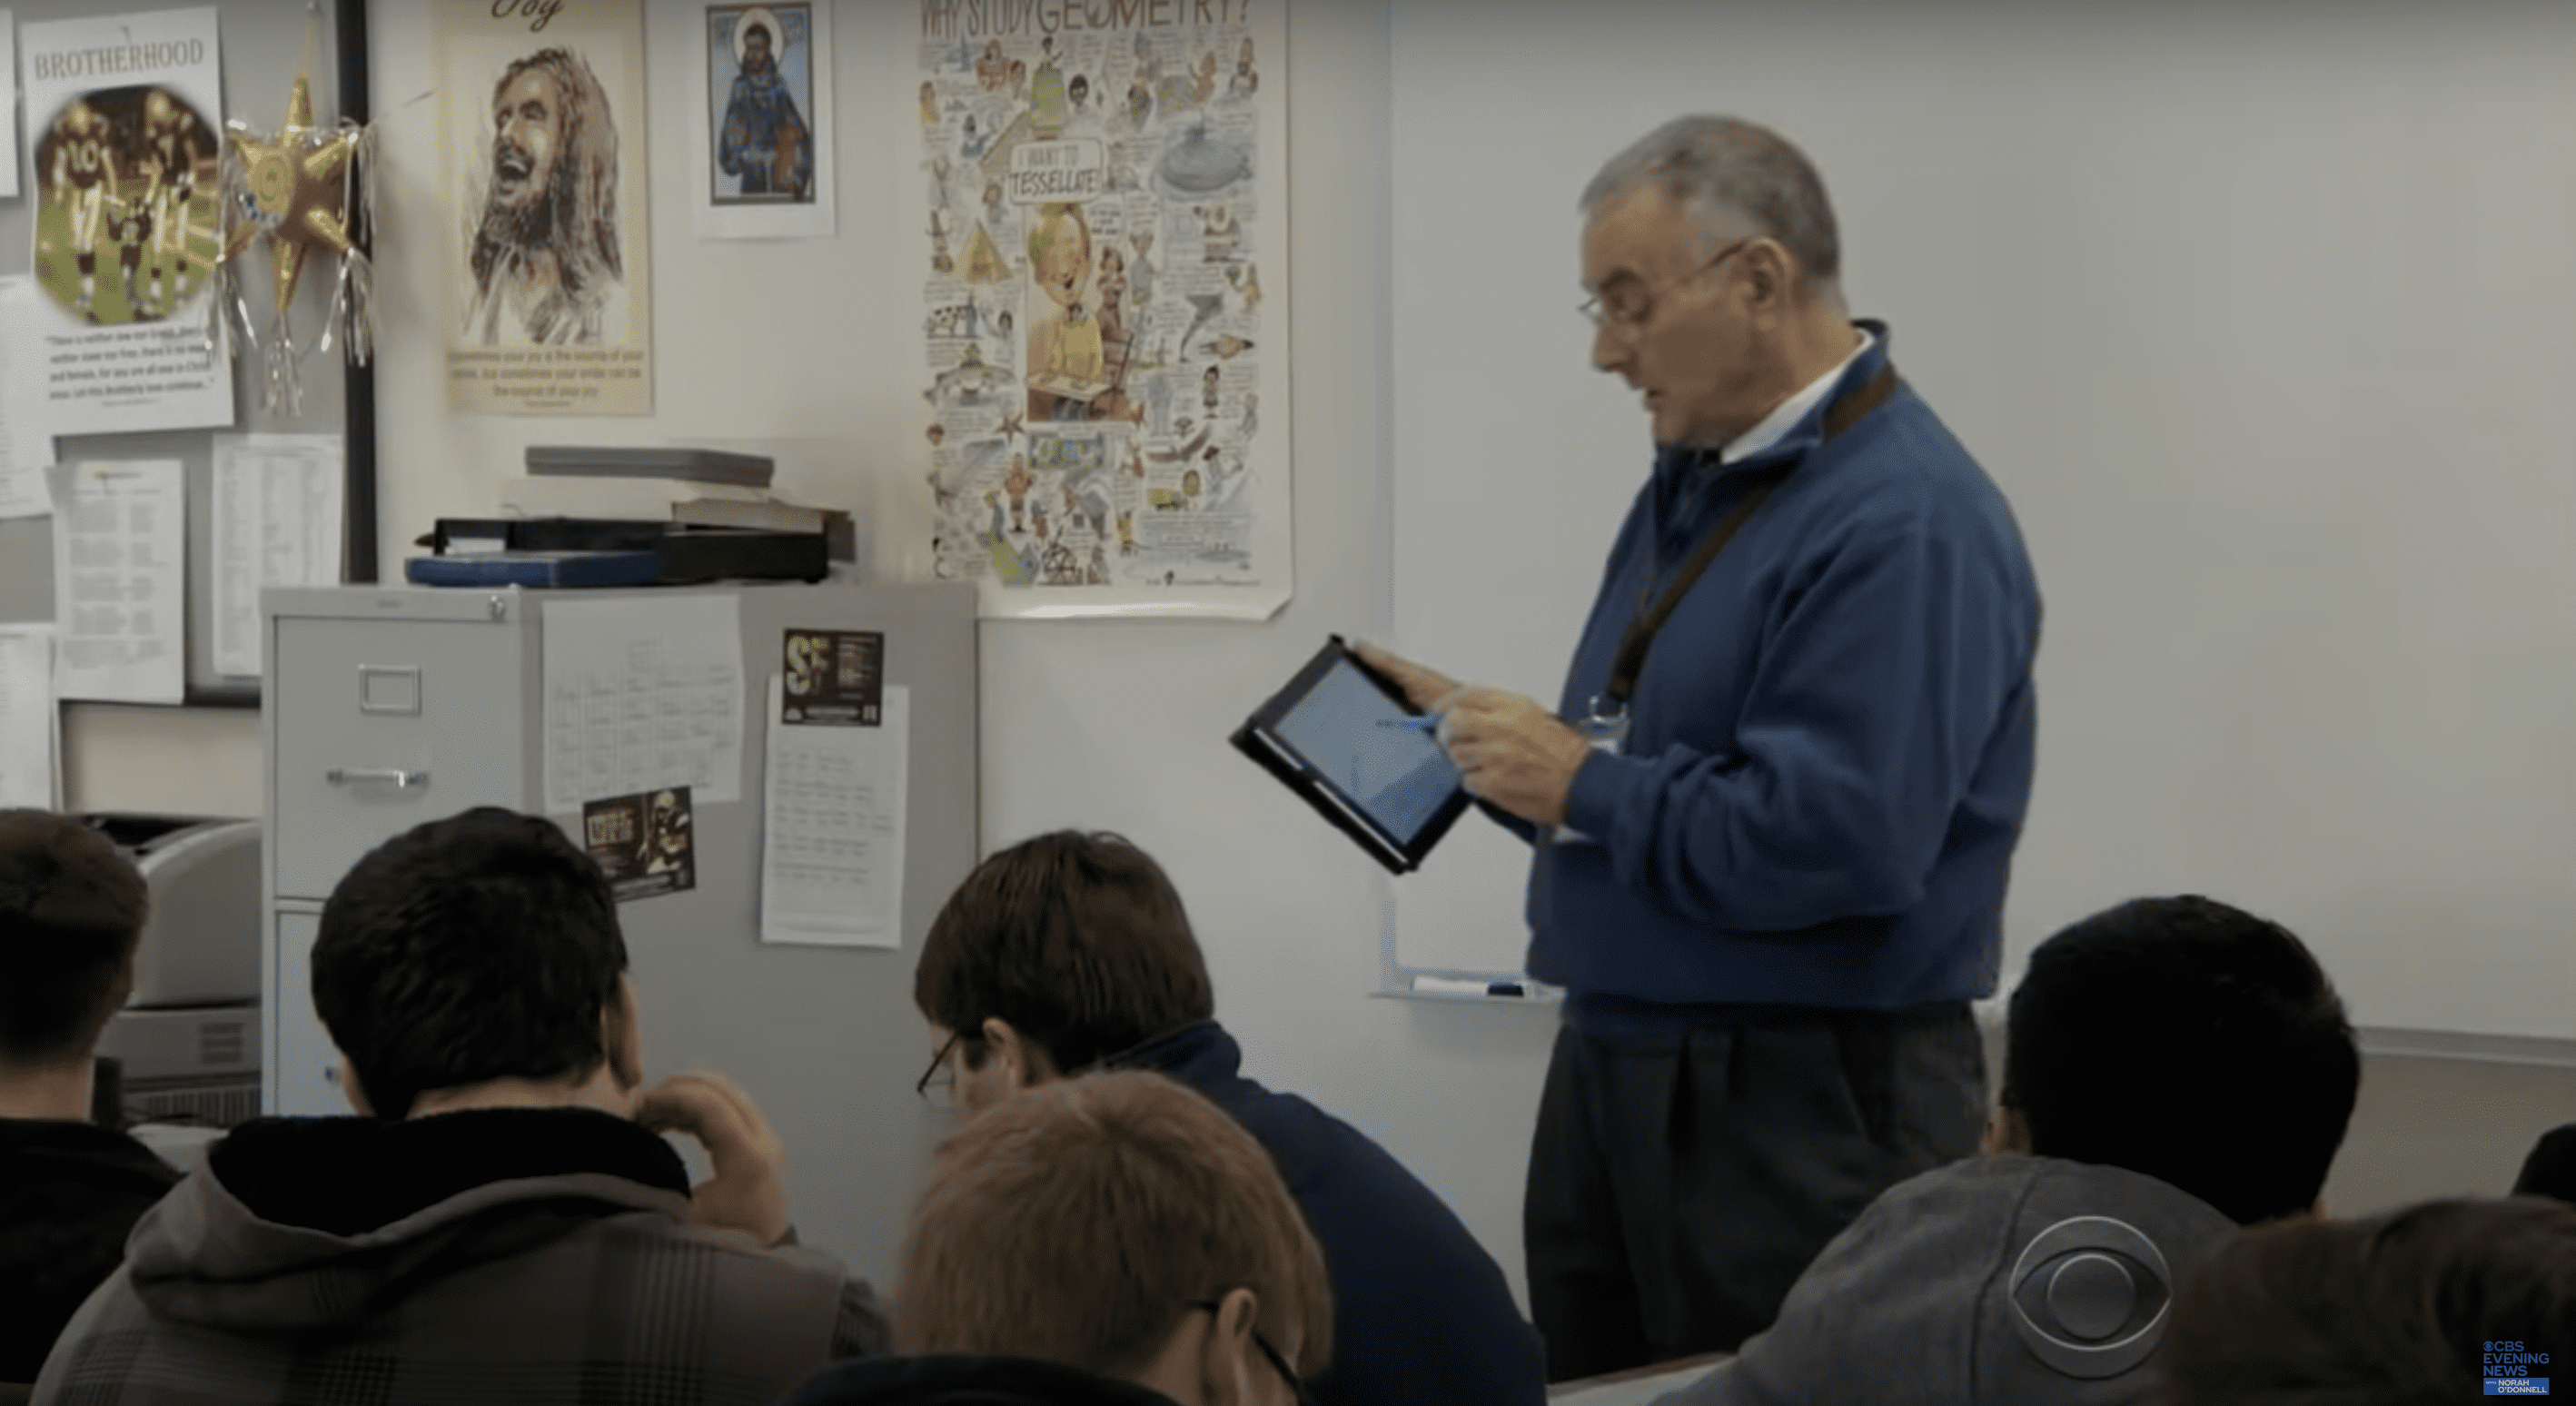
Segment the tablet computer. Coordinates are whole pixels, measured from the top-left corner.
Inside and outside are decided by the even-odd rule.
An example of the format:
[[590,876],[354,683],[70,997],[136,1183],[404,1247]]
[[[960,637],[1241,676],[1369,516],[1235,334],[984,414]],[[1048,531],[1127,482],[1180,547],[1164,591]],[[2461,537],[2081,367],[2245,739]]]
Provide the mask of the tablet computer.
[[1410,707],[1395,683],[1365,666],[1336,635],[1278,693],[1261,705],[1232,737],[1233,745],[1264,767],[1395,874],[1416,869],[1469,802],[1459,774],[1430,729],[1430,716]]

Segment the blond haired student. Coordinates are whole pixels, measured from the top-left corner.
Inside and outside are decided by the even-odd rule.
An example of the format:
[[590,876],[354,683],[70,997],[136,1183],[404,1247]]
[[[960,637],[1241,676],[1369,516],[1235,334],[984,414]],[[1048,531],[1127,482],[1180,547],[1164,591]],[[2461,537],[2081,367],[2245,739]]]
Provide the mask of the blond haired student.
[[1159,1074],[1123,1070],[1058,1081],[1025,1092],[968,1123],[944,1145],[929,1187],[913,1212],[902,1256],[894,1323],[899,1358],[831,1367],[803,1384],[781,1406],[1295,1406],[1332,1352],[1333,1317],[1323,1257],[1270,1157],[1247,1132],[1207,1100]]

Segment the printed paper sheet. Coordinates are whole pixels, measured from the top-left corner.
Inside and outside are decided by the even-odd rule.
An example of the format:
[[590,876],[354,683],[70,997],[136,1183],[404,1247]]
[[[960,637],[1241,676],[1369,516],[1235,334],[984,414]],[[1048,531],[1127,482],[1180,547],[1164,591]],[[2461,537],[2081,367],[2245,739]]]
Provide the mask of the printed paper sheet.
[[183,465],[177,460],[85,462],[52,470],[57,697],[173,705],[184,701],[186,612],[184,599],[185,501]]
[[783,682],[773,675],[769,687],[761,889],[761,941],[765,942],[894,948],[900,946],[908,775],[909,689],[892,684],[882,688],[883,722],[873,727],[781,722]]
[[27,78],[25,97],[34,150],[33,263],[48,418],[59,435],[230,425],[234,419],[230,360],[205,305],[219,247],[218,143],[223,115],[216,8],[97,15],[26,25],[19,36]]
[[54,695],[52,629],[41,625],[0,625],[0,808],[25,807],[52,809],[58,804],[58,711]]
[[333,435],[258,434],[215,438],[213,466],[213,654],[216,671],[231,676],[261,675],[263,638],[259,591],[265,586],[328,586],[339,582],[342,551],[342,441]]
[[590,801],[686,786],[701,805],[741,799],[744,676],[738,596],[726,594],[548,602],[543,617],[543,687],[545,694],[545,797],[549,811],[573,811]]
[[1264,618],[1288,598],[1290,581],[1284,175],[1284,26],[1278,5],[1240,0],[1052,8],[922,1],[918,109],[926,189],[926,430],[935,573],[980,582],[987,615],[1180,614]]
[[[53,437],[45,417],[45,393],[40,342],[36,328],[39,294],[32,279],[24,275],[0,276],[0,518],[40,516],[52,511],[43,471],[54,461]],[[0,12],[0,27],[5,27],[5,12]]]
[[13,11],[0,8],[0,139],[4,139],[9,158],[6,163],[0,163],[0,198],[14,198],[20,194],[16,154],[18,150],[17,121],[18,76],[15,46],[15,24]]

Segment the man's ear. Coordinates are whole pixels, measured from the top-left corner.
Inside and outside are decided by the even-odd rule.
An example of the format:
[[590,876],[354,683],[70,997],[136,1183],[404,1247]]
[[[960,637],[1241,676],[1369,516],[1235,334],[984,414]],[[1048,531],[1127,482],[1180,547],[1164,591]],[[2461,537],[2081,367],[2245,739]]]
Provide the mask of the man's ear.
[[1741,255],[1749,308],[1757,312],[1786,312],[1797,277],[1794,257],[1779,240],[1765,236],[1754,239]]
[[352,1063],[343,1055],[338,1068],[339,1084],[344,1096],[357,1116],[364,1117],[375,1117],[375,1113],[364,1092],[363,1088]]
[[999,1017],[986,1017],[979,1033],[988,1049],[988,1059],[1002,1061],[1012,1088],[1027,1088],[1056,1077],[1057,1071],[1041,1047]]
[[621,974],[616,990],[603,1004],[601,1020],[601,1047],[611,1073],[621,1092],[631,1092],[641,1084],[640,1021],[634,987],[630,976]]

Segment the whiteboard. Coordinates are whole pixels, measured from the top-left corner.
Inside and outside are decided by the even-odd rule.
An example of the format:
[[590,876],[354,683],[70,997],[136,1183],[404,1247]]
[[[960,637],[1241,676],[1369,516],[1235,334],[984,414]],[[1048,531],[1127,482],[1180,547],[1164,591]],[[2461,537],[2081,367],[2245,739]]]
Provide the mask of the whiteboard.
[[[2092,4],[1455,6],[1399,0],[1392,23],[1395,643],[1431,664],[1553,701],[1617,522],[1649,465],[1645,419],[1625,385],[1588,369],[1573,199],[1603,159],[1682,111],[1728,111],[1779,127],[1816,160],[1837,205],[1853,312],[1889,320],[1896,364],[2006,490],[2029,542],[2048,611],[2039,662],[2039,774],[2007,911],[2006,977],[2057,926],[2135,894],[2201,891],[2286,922],[2316,949],[2362,1024],[2484,1035],[2576,1038],[2576,425],[2566,408],[2576,375],[2576,7],[2541,4]],[[1496,827],[1469,822],[1397,891],[1396,957],[1411,966],[1517,969],[1526,853]]]

